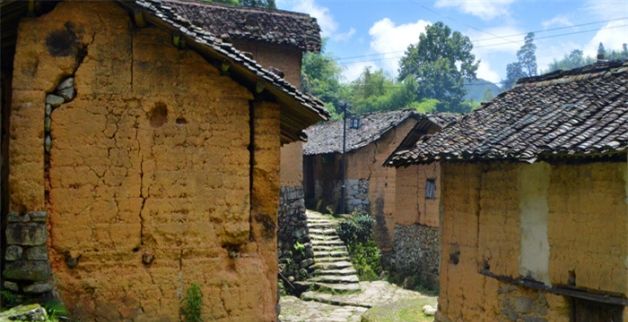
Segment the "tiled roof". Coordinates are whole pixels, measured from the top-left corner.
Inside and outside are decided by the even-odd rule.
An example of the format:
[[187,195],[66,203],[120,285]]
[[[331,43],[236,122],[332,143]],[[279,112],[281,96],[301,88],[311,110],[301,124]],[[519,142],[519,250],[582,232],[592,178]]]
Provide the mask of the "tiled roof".
[[319,52],[321,47],[320,28],[315,19],[306,14],[278,10],[238,7],[187,0],[166,0],[167,4],[173,11],[189,20],[195,24],[218,36],[225,35],[233,39],[256,40],[277,44],[294,46],[306,51]]
[[538,159],[606,157],[625,152],[628,146],[628,62],[601,62],[585,67],[522,80],[512,89],[503,93],[479,109],[465,116],[458,122],[431,136],[423,136],[409,149],[398,151],[390,157],[387,164],[397,166],[443,160],[510,160],[532,162]]
[[[329,116],[322,102],[314,97],[301,92],[281,77],[265,69],[254,60],[248,57],[229,43],[223,42],[213,34],[203,28],[192,23],[178,14],[164,2],[157,0],[137,0],[129,1],[119,0],[120,3],[126,6],[131,6],[131,10],[143,9],[149,16],[153,16],[162,24],[180,34],[189,46],[200,51],[207,51],[209,56],[230,66],[229,72],[231,76],[240,75],[248,80],[252,80],[280,100],[286,101],[295,107],[290,110],[300,115],[298,120],[299,124],[291,127],[297,131],[302,124],[311,124],[317,120],[326,120]],[[292,139],[297,139],[292,134]],[[290,120],[295,121],[294,116]]]
[[[397,110],[399,111],[383,112],[366,114],[359,117],[359,129],[354,129],[350,127],[350,118],[347,119],[347,127],[346,150],[347,152],[361,148],[379,139],[390,130],[394,128],[410,117],[418,119],[425,118],[439,125],[443,123],[447,123],[455,116],[447,115],[440,116],[432,115],[423,115],[410,110]],[[343,130],[342,132],[343,120],[339,120],[316,124],[305,130],[309,140],[304,144],[303,149],[305,155],[310,155],[330,153],[342,153]]]

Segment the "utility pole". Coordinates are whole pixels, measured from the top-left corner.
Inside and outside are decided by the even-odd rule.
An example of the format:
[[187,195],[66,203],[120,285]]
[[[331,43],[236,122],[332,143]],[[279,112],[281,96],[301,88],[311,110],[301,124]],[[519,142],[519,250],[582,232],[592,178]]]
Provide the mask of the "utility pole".
[[340,165],[341,167],[341,194],[340,209],[340,213],[343,214],[346,212],[346,155],[345,157],[346,151],[346,142],[347,108],[347,103],[342,100],[339,104],[342,110],[343,114],[343,131],[342,152]]

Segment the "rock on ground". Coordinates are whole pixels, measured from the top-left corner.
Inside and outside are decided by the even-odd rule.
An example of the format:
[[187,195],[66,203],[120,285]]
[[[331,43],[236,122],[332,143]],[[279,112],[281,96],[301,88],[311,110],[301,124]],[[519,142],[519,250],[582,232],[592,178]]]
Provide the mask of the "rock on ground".
[[362,314],[368,309],[362,307],[348,306],[339,306],[311,301],[305,301],[293,296],[282,296],[280,300],[281,312],[279,316],[279,321],[284,322],[359,322]]

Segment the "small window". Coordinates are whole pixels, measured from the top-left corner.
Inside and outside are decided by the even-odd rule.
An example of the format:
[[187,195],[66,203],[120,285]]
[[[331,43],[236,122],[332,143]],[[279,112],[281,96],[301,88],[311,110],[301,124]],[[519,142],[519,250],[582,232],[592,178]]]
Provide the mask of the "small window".
[[425,191],[425,198],[428,199],[435,199],[436,197],[436,180],[434,179],[428,179],[426,180]]
[[353,129],[359,129],[360,125],[360,119],[358,118],[351,118],[350,121],[350,128]]

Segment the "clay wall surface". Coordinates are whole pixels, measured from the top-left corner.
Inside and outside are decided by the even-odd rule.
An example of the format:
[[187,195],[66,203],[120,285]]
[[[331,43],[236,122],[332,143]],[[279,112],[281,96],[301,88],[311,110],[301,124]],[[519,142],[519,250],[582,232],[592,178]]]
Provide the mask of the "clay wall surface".
[[533,165],[504,163],[478,164],[443,164],[442,190],[443,216],[441,231],[441,247],[439,321],[498,321],[507,320],[570,321],[572,302],[568,297],[517,286],[480,274],[480,271],[513,278],[528,277],[550,286],[569,285],[580,289],[617,294],[625,297],[628,292],[628,269],[623,263],[626,257],[628,224],[626,198],[627,167],[625,162],[601,162],[578,164],[556,164],[538,163]]
[[[24,19],[20,26],[15,65],[11,126],[10,161],[11,212],[48,211],[48,252],[58,294],[77,318],[91,320],[178,320],[181,300],[192,283],[198,284],[202,289],[204,319],[214,321],[271,321],[275,319],[277,261],[276,218],[279,190],[279,107],[269,103],[255,103],[254,113],[250,111],[251,92],[219,72],[193,51],[174,48],[171,34],[152,26],[136,30],[125,10],[111,2],[63,2],[43,17]],[[44,152],[44,121],[46,96],[67,76],[74,76],[77,97],[51,111],[51,145],[47,158]],[[254,143],[253,170],[248,147],[252,136]],[[252,135],[249,130],[251,112],[254,118]]]
[[387,253],[392,250],[393,234],[395,224],[392,218],[395,211],[396,191],[396,169],[383,166],[384,162],[397,147],[416,123],[415,119],[409,118],[387,133],[380,139],[366,147],[358,150],[350,155],[348,159],[347,172],[347,179],[367,179],[369,183],[368,190],[368,196],[370,207],[370,213],[375,220],[375,239],[382,252]]
[[[431,227],[439,227],[440,198],[441,183],[440,178],[440,167],[439,163],[432,163],[396,168],[396,180],[397,184],[395,205],[395,210],[393,213],[393,220],[396,225],[408,225],[419,224]],[[429,199],[425,198],[426,181],[429,179],[434,179],[436,185],[435,198]]]
[[299,89],[301,85],[301,66],[302,52],[300,48],[283,45],[271,44],[259,41],[247,40],[234,40],[233,43],[235,47],[243,51],[250,52],[258,63],[267,68],[273,67],[278,69],[284,73],[284,78]]

